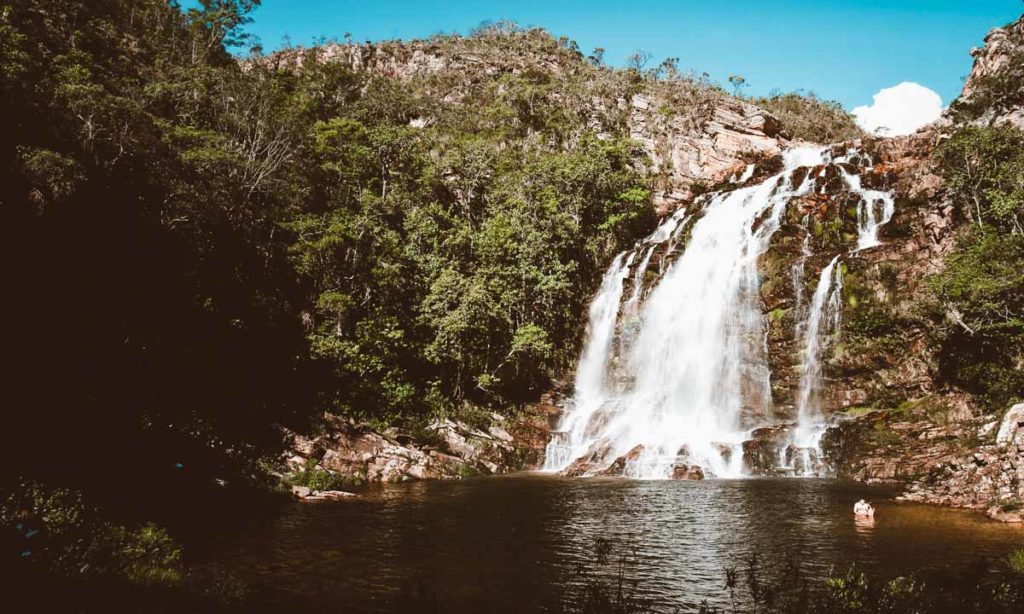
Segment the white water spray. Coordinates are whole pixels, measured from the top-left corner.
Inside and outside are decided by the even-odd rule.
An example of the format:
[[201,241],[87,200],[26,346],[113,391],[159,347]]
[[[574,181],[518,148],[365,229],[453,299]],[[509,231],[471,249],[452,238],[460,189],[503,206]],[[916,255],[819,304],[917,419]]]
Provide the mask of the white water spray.
[[[804,332],[800,386],[797,397],[797,427],[792,436],[792,445],[801,455],[800,471],[804,475],[814,475],[814,466],[821,456],[820,441],[827,426],[820,412],[820,394],[823,382],[821,356],[831,334],[839,329],[841,313],[842,287],[842,268],[839,262],[840,257],[836,256],[821,272],[808,313],[808,317]],[[782,450],[783,466],[792,465],[792,459],[785,459],[786,450]]]
[[879,228],[890,221],[895,212],[894,198],[890,193],[882,191],[862,188],[861,176],[851,174],[839,166],[843,179],[850,191],[860,195],[860,201],[858,207],[858,236],[857,251],[865,249],[879,245],[878,232]]
[[[709,474],[727,478],[742,475],[742,443],[752,425],[740,423],[743,409],[760,410],[771,400],[767,372],[749,367],[763,361],[763,337],[757,259],[765,251],[789,200],[808,191],[813,183],[807,178],[798,187],[791,184],[795,169],[825,163],[821,148],[797,148],[784,154],[784,171],[757,185],[736,190],[711,199],[694,225],[688,245],[643,303],[638,334],[623,348],[619,367],[606,386],[593,385],[594,374],[606,372],[610,346],[603,336],[612,330],[594,325],[596,314],[612,311],[608,277],[622,278],[623,273],[613,265],[591,309],[592,330],[601,330],[601,340],[589,340],[581,364],[573,406],[567,415],[549,453],[547,469],[563,469],[575,459],[585,457],[600,467],[632,451],[625,473],[638,478],[667,478],[678,463],[698,464]],[[590,361],[597,358],[599,346],[605,362],[597,368]],[[665,236],[660,227],[652,238]]]
[[[823,387],[821,356],[831,335],[839,330],[842,306],[842,266],[839,262],[840,256],[836,256],[822,272],[804,325],[798,327],[798,339],[802,333],[804,345],[802,354],[800,387],[797,397],[797,427],[791,438],[791,444],[801,456],[800,472],[804,475],[814,475],[822,455],[821,440],[828,425],[820,409],[820,393]],[[891,193],[863,188],[860,175],[851,175],[840,165],[840,173],[848,189],[859,197],[857,216],[858,226],[858,241],[853,253],[879,245],[878,232],[880,227],[890,221],[895,212],[894,199]],[[780,450],[780,465],[792,467],[792,459],[786,459],[787,448]],[[849,152],[835,161],[846,163],[859,154]],[[798,306],[802,298],[802,281],[797,286]],[[800,265],[801,278],[803,273],[803,259]],[[809,255],[805,244],[804,259]]]
[[[823,149],[806,147],[785,152],[781,172],[757,184],[711,197],[695,215],[692,208],[678,211],[632,251],[616,257],[591,305],[587,339],[577,372],[574,398],[548,446],[545,470],[570,470],[573,475],[598,473],[614,463],[621,474],[641,478],[664,478],[687,466],[700,465],[708,476],[733,477],[744,474],[742,445],[753,429],[770,423],[771,391],[759,292],[758,259],[766,250],[791,200],[808,195],[825,175],[826,164],[835,163]],[[820,456],[819,443],[826,426],[818,403],[822,386],[822,354],[840,323],[843,268],[837,255],[821,273],[814,295],[804,310],[802,288],[805,263],[812,254],[809,235],[792,273],[797,289],[797,308],[807,314],[796,329],[803,346],[797,407],[798,424],[786,449],[780,451],[781,465],[795,465],[791,449],[800,450],[803,474],[809,474]],[[839,168],[847,188],[860,197],[857,251],[878,244],[878,228],[893,217],[893,199],[888,193],[862,188],[859,177]],[[660,279],[644,297],[646,273],[657,253]],[[820,166],[818,172],[806,172],[796,186],[797,169]],[[732,182],[748,181],[754,169],[750,167]],[[628,278],[632,286],[624,302],[623,287]],[[851,165],[851,153],[840,160]],[[674,251],[683,250],[673,262]]]

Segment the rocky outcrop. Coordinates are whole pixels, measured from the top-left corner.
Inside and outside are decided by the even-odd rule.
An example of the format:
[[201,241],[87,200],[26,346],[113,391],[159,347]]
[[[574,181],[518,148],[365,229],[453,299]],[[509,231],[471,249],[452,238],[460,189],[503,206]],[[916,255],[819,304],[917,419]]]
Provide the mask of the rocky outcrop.
[[586,120],[580,125],[604,138],[617,134],[637,141],[644,156],[636,162],[650,173],[655,185],[654,203],[661,215],[691,200],[698,192],[743,171],[748,162],[779,154],[788,144],[780,121],[767,111],[729,95],[705,80],[677,75],[671,79],[642,78],[640,74],[594,65],[540,29],[506,30],[495,28],[491,32],[469,37],[450,36],[416,41],[386,41],[378,43],[330,43],[310,49],[291,48],[259,61],[302,71],[310,62],[336,63],[364,74],[420,84],[436,105],[433,111],[425,107],[424,116],[410,119],[411,126],[422,127],[433,124],[438,109],[457,107],[472,97],[474,91],[490,88],[502,91],[511,86],[502,80],[516,76],[540,85],[556,81],[564,84],[556,93],[539,89],[532,95],[551,96],[550,102],[566,108],[572,114]]
[[981,445],[938,461],[922,476],[911,483],[900,499],[986,510],[990,517],[1006,522],[1022,522],[1024,513],[1024,429],[1024,403],[1009,409],[992,440],[995,423],[980,425],[977,435]]
[[986,37],[984,47],[972,49],[974,64],[965,84],[961,95],[945,114],[944,121],[946,126],[958,122],[966,122],[979,125],[991,125],[1010,124],[1024,129],[1024,53],[1024,17],[1004,27],[991,30]]
[[653,90],[635,95],[630,101],[629,132],[631,138],[640,143],[650,162],[658,187],[654,201],[659,213],[663,215],[694,198],[696,187],[706,187],[725,181],[731,174],[742,173],[747,163],[778,155],[789,143],[780,135],[781,127],[777,119],[766,111],[739,100],[720,95],[702,94],[708,98],[702,120],[694,122],[693,108],[682,114],[671,106],[671,87],[693,89],[693,84],[667,84]]
[[977,442],[978,432],[984,425],[984,419],[975,417],[971,410],[970,400],[963,396],[929,395],[888,410],[867,410],[855,409],[836,415],[837,425],[825,432],[822,441],[822,449],[837,477],[873,483],[881,482],[910,483],[931,471],[935,466],[972,448]]
[[541,460],[549,429],[549,406],[539,405],[530,413],[516,419],[509,419],[496,414],[487,416],[492,422],[488,427],[478,427],[452,420],[438,420],[417,437],[394,430],[384,433],[336,416],[325,416],[320,436],[310,437],[289,433],[292,441],[291,451],[283,461],[290,472],[324,471],[347,483],[356,485],[368,482],[398,482],[423,479],[455,479],[477,475],[488,475],[535,468]]
[[320,491],[304,486],[293,486],[291,490],[293,497],[301,501],[313,502],[316,501],[334,501],[347,499],[358,496],[353,493],[337,490],[324,490]]
[[1020,522],[1024,503],[1024,404],[1013,406],[999,422],[971,414],[968,399],[961,397],[930,396],[904,405],[896,410],[876,411],[845,418],[824,436],[823,448],[840,477],[870,482],[891,482],[904,484],[906,488],[899,500],[937,504],[985,511],[993,518],[1009,522]]

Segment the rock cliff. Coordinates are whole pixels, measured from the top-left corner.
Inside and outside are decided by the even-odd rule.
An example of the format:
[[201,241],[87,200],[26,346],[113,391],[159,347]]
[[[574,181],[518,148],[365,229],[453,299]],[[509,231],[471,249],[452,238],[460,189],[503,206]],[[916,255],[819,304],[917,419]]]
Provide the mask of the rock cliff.
[[944,118],[947,125],[959,122],[967,122],[980,125],[1011,124],[1024,129],[1024,46],[1024,21],[1019,19],[1007,26],[991,30],[986,37],[984,46],[971,51],[974,61],[972,70],[965,82],[962,94],[950,107]]
[[697,192],[724,180],[751,160],[780,153],[790,142],[785,126],[769,112],[728,94],[705,78],[678,74],[674,68],[666,75],[652,71],[610,69],[593,60],[588,61],[566,40],[557,41],[541,29],[493,29],[471,36],[440,36],[429,40],[352,44],[327,44],[308,50],[297,48],[276,54],[263,60],[301,70],[311,62],[336,63],[362,74],[420,86],[436,104],[433,109],[424,108],[423,116],[409,119],[412,125],[423,126],[439,121],[439,116],[473,99],[473,93],[487,88],[514,89],[518,78],[540,86],[539,97],[527,104],[556,104],[579,119],[579,127],[605,136],[615,134],[631,137],[640,145],[643,156],[636,161],[651,174],[656,189],[654,201],[661,215],[692,199]]
[[943,320],[957,322],[957,314],[946,307],[930,305],[921,287],[926,276],[941,270],[965,223],[956,213],[929,152],[963,125],[1024,125],[1024,23],[1023,19],[989,33],[982,48],[973,50],[974,66],[961,95],[941,120],[910,137],[881,141],[875,145],[898,198],[895,218],[886,230],[884,245],[864,253],[853,265],[850,294],[857,306],[850,308],[851,328],[828,364],[832,381],[828,397],[839,424],[826,434],[823,445],[837,475],[867,481],[894,481],[906,484],[905,500],[985,510],[995,519],[1019,522],[1024,488],[1020,427],[1022,407],[1018,405],[995,417],[983,411],[971,398],[942,383],[937,371],[934,328]]

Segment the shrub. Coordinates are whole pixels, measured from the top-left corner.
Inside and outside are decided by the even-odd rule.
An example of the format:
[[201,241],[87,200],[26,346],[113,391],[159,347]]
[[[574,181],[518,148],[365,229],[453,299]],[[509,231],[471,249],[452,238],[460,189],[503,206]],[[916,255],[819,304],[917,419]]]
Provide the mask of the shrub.
[[295,485],[308,487],[316,491],[326,491],[341,490],[347,486],[353,485],[352,481],[338,474],[326,470],[319,466],[316,459],[311,458],[307,460],[305,465],[302,470],[296,473],[292,474],[290,481]]
[[945,315],[946,323],[940,331],[939,373],[942,379],[978,396],[982,404],[993,411],[1024,398],[1024,374],[1019,367],[1024,359],[1024,215],[1024,132],[1011,127],[966,127],[958,131],[937,153],[940,168],[953,197],[964,217],[972,221],[972,226],[964,231],[953,253],[947,258],[945,271],[926,280],[935,312]]
[[1016,499],[1005,502],[1000,505],[1000,510],[1004,512],[1012,512],[1017,511],[1024,508],[1024,502]]
[[137,528],[121,526],[103,519],[99,511],[84,504],[81,493],[68,489],[51,487],[32,480],[20,480],[0,501],[0,523],[6,526],[22,525],[35,534],[27,535],[23,543],[29,559],[48,570],[70,577],[116,576],[138,584],[173,586],[182,581],[181,547],[161,528],[149,523]]
[[797,91],[788,93],[772,92],[768,97],[752,98],[751,102],[774,114],[782,123],[785,131],[793,138],[805,140],[815,143],[828,144],[852,139],[864,136],[863,132],[857,125],[852,115],[845,110],[837,101],[822,101],[813,93],[804,93]]
[[1018,574],[1024,574],[1024,548],[1016,550],[1008,556],[1008,562],[1011,569]]

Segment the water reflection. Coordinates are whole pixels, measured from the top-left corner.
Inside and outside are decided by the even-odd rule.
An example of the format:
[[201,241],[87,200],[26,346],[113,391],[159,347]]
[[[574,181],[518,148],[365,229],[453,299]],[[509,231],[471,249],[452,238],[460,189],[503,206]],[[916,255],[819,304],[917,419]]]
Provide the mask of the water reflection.
[[554,611],[578,581],[578,567],[592,564],[595,537],[608,538],[635,551],[636,562],[631,571],[643,593],[666,605],[692,612],[703,599],[721,603],[723,570],[756,553],[766,565],[798,561],[805,573],[818,577],[856,561],[880,573],[891,574],[939,565],[964,566],[980,555],[1000,556],[1024,544],[1021,529],[989,522],[979,515],[923,506],[898,505],[885,501],[876,504],[878,520],[872,524],[853,521],[852,503],[862,497],[887,498],[887,491],[825,480],[751,480],[684,482],[605,479],[572,480],[548,476],[517,476],[448,482],[420,482],[377,489],[357,500],[292,506],[271,523],[251,529],[244,540],[225,549],[219,558],[248,580],[269,588],[267,607],[294,610],[369,612],[419,611],[474,612]]
[[854,521],[855,527],[858,533],[864,535],[869,535],[873,533],[875,525],[875,519],[871,517],[854,516]]

